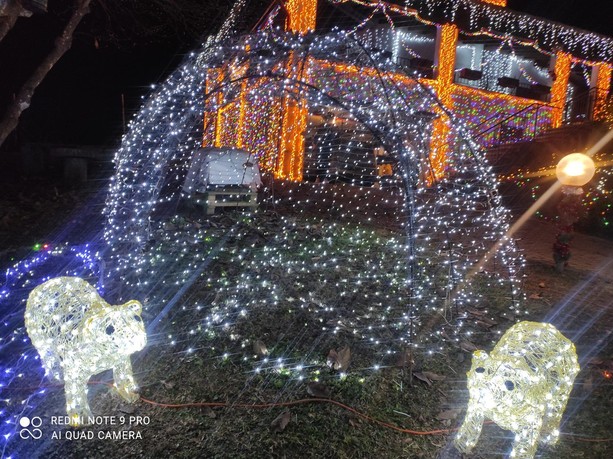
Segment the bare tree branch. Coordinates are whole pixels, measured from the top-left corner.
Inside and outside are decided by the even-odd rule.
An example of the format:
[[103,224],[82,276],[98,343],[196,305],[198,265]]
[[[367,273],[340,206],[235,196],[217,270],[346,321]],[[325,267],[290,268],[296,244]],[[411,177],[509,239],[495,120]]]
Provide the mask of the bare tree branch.
[[0,20],[0,41],[3,41],[2,40],[11,29],[17,21],[18,17],[17,15],[7,15],[9,16],[1,17]]
[[46,56],[30,77],[23,85],[12,102],[9,106],[0,123],[0,147],[2,145],[13,130],[17,127],[21,115],[30,105],[34,92],[49,72],[62,56],[69,50],[72,45],[73,35],[76,28],[82,20],[84,16],[88,14],[91,0],[75,0],[74,10],[64,29],[59,37],[55,40],[54,47],[50,53]]
[[[59,60],[71,47],[74,39],[82,38],[93,39],[97,48],[100,43],[118,46],[123,45],[130,46],[147,42],[156,42],[175,41],[192,42],[195,38],[212,34],[229,12],[234,2],[226,0],[60,0],[55,5],[71,15],[61,34],[55,41],[53,49],[42,61],[19,90],[0,120],[0,148],[11,133],[18,126],[21,115],[30,106],[34,94],[40,84]],[[22,0],[0,0],[0,40],[12,27],[19,16],[29,13],[22,6]],[[252,9],[247,8],[241,15],[241,19],[248,20],[260,6],[267,4],[268,0],[250,0]],[[80,27],[75,37],[75,31],[82,21],[84,25]],[[92,5],[92,14],[88,14]]]

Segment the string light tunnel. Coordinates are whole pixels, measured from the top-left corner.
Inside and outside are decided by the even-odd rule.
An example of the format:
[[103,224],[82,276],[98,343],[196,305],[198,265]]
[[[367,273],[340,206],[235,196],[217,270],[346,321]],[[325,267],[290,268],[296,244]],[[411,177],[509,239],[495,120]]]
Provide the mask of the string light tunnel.
[[[405,233],[390,246],[399,258],[398,285],[413,290],[409,302],[399,299],[397,304],[382,306],[395,313],[382,319],[406,330],[421,310],[430,313],[454,314],[473,301],[467,286],[453,305],[444,304],[445,292],[457,285],[466,267],[475,262],[488,246],[504,236],[507,214],[496,193],[496,179],[473,145],[464,139],[460,126],[454,133],[458,140],[449,155],[450,177],[437,180],[428,156],[432,124],[439,102],[432,92],[411,76],[385,70],[393,65],[383,53],[370,52],[355,38],[342,31],[324,36],[293,36],[273,30],[231,40],[211,54],[210,62],[195,54],[146,105],[133,124],[116,159],[119,165],[107,203],[105,236],[110,248],[109,275],[143,273],[151,269],[142,249],[151,238],[150,218],[156,208],[179,198],[182,183],[198,138],[193,134],[196,123],[203,123],[204,144],[215,146],[219,139],[233,147],[240,145],[259,161],[260,169],[275,177],[263,192],[263,205],[283,206],[329,234],[354,218],[374,222],[377,218],[388,217]],[[491,281],[508,287],[511,295],[510,310],[517,310],[521,296],[516,275],[523,263],[511,240],[500,253],[500,270]],[[297,180],[294,133],[284,139],[282,107],[289,98],[302,108],[294,114],[307,120],[299,142],[305,144],[301,183],[291,184]],[[276,282],[265,282],[261,279],[239,278],[233,287],[224,278],[225,304],[215,304],[224,317],[234,306],[238,292],[250,288],[257,291],[269,290],[275,304],[279,302]],[[396,168],[388,184],[378,176],[376,160]],[[270,264],[283,263],[283,253],[274,247],[263,249]],[[235,259],[256,269],[261,262],[253,252]],[[291,274],[297,278],[318,267],[302,261]],[[339,222],[332,226],[321,219],[322,211],[334,210]],[[340,233],[365,242],[371,233],[354,234],[344,229]],[[242,304],[246,311],[265,300],[254,297]],[[435,292],[431,290],[439,274],[449,279]],[[319,57],[352,56],[349,61],[321,61]],[[197,98],[202,79],[207,81],[205,100]],[[338,190],[353,185],[357,191],[342,198]],[[200,106],[205,106],[203,120],[194,116]],[[292,244],[292,234],[283,235],[284,244]],[[301,73],[288,67],[288,56]],[[275,148],[278,140],[288,147]],[[311,199],[299,191],[308,189]],[[309,292],[296,292],[299,298]]]

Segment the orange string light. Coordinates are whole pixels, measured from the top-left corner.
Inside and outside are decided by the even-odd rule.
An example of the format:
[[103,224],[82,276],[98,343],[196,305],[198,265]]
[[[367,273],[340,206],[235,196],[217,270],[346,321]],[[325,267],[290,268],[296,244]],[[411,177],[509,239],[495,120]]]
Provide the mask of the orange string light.
[[606,107],[607,101],[610,91],[613,67],[609,64],[600,64],[597,68],[596,95],[595,105],[593,112],[593,116],[595,120],[604,120],[606,117]]
[[[438,27],[439,41],[439,45],[437,59],[437,77],[433,85],[435,88],[440,101],[446,108],[453,109],[453,102],[452,98],[455,64],[456,45],[458,36],[458,29],[456,25],[452,24],[445,24]],[[430,161],[434,178],[439,179],[443,177],[445,173],[445,166],[447,162],[447,156],[449,149],[449,136],[451,132],[448,118],[439,117],[434,121],[432,131]]]
[[552,127],[556,128],[562,125],[564,108],[568,89],[568,83],[570,75],[572,59],[570,55],[559,51],[556,55],[554,70],[555,78],[551,90],[551,103],[554,107],[552,117]]
[[285,6],[288,13],[288,21],[286,29],[292,32],[303,34],[315,30],[317,9],[317,0],[287,0]]
[[506,7],[507,5],[507,0],[480,0],[484,3],[488,3],[497,6]]

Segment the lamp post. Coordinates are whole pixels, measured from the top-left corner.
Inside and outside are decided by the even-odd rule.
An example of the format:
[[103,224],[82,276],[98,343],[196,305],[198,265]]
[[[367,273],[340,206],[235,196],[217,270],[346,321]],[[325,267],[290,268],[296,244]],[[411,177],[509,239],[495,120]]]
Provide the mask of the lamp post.
[[559,218],[557,235],[553,247],[553,256],[557,271],[562,272],[567,265],[571,255],[570,248],[570,243],[573,237],[573,225],[580,219],[582,205],[581,198],[583,191],[582,186],[588,183],[595,174],[595,166],[593,160],[587,155],[580,153],[572,153],[562,158],[556,168],[556,175],[562,186],[562,198],[557,207]]

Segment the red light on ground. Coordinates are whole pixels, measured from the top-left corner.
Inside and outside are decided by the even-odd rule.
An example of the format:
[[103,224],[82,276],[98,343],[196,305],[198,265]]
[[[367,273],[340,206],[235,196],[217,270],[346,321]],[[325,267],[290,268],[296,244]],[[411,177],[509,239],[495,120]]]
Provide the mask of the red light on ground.
[[606,370],[603,371],[603,376],[607,379],[612,379],[613,377],[613,372]]

